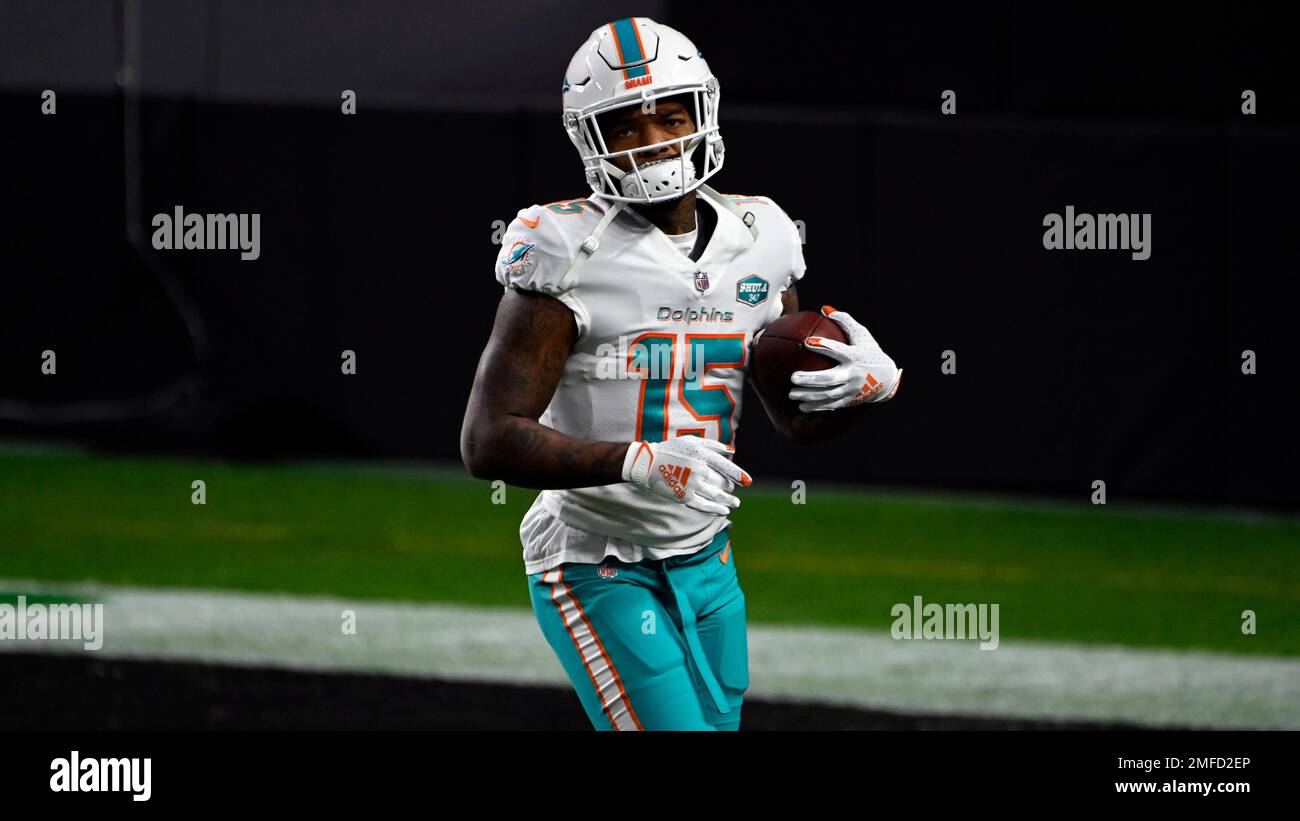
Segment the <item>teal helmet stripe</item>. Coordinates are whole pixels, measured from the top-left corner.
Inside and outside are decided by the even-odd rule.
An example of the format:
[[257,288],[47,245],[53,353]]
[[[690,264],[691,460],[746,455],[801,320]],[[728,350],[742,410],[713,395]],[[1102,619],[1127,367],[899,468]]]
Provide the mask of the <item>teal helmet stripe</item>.
[[[635,26],[635,18],[625,18],[611,23],[617,40],[618,48],[624,64],[640,62],[645,59]],[[628,79],[644,76],[649,73],[646,65],[640,65],[625,70],[625,74]]]

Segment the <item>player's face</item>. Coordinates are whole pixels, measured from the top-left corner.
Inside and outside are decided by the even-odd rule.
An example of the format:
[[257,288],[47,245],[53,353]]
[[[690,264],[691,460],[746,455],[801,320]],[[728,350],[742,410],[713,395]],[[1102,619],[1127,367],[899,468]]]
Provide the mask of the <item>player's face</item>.
[[[624,151],[675,139],[694,133],[697,129],[687,106],[674,100],[658,100],[652,113],[643,112],[640,106],[631,106],[601,119],[600,124],[607,149],[612,152]],[[676,158],[681,155],[681,144],[674,144],[636,153],[633,157],[638,167],[660,160]],[[627,156],[620,156],[611,160],[621,171],[628,172],[632,169]]]

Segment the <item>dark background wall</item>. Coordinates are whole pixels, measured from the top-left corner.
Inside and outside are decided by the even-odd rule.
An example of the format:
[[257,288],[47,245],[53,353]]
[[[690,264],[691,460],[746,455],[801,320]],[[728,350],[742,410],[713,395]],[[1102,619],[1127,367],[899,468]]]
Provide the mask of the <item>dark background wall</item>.
[[[493,220],[510,220],[519,207],[583,194],[580,163],[558,124],[562,69],[590,30],[611,17],[641,13],[681,29],[699,45],[723,84],[722,124],[729,151],[719,190],[769,195],[806,226],[804,305],[836,304],[864,320],[908,374],[904,391],[845,439],[811,449],[783,443],[750,400],[739,432],[742,463],[755,474],[1078,495],[1103,478],[1111,498],[1300,506],[1294,466],[1296,195],[1300,174],[1300,102],[1290,30],[1263,10],[1220,3],[1196,10],[1087,5],[838,10],[694,3],[596,4],[145,2],[139,23],[139,118],[116,83],[131,3],[7,3],[0,7],[0,112],[4,125],[6,251],[0,269],[0,435],[71,437],[110,447],[257,457],[343,455],[454,459],[465,400],[500,290],[491,276]],[[242,263],[235,252],[156,252],[127,242],[127,190],[138,183],[144,219],[180,204],[188,211],[262,214],[262,258]],[[1152,258],[1137,262],[1124,253],[1044,251],[1042,217],[1070,204],[1085,212],[1151,212]],[[339,114],[341,89],[357,91],[359,114]],[[41,116],[39,92],[58,91],[58,114]],[[939,115],[942,90],[957,91],[957,116]],[[57,351],[58,376],[40,375],[42,350]],[[340,374],[341,350],[357,351],[358,375]],[[1258,93],[1259,114],[1241,115],[1241,91]],[[1241,374],[1242,350],[1257,352],[1259,374]],[[957,374],[940,374],[942,351],[956,351]],[[139,122],[139,153],[125,136]]]

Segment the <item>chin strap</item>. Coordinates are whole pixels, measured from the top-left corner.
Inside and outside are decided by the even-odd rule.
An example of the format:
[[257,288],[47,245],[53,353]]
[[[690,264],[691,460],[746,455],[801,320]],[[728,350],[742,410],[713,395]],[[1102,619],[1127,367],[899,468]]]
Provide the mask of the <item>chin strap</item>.
[[613,219],[620,213],[624,206],[623,202],[615,202],[609,209],[595,227],[592,233],[582,243],[578,253],[572,261],[568,269],[559,282],[558,287],[561,292],[566,291],[570,288],[579,269],[596,250],[599,246],[599,239]]

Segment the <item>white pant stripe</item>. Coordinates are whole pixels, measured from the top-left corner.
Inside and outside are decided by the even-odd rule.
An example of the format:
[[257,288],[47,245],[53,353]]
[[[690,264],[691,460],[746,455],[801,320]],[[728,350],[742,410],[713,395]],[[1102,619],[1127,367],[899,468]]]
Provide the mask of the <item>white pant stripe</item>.
[[638,723],[627,704],[625,695],[611,662],[605,655],[593,631],[581,612],[569,588],[562,580],[562,573],[558,570],[543,573],[543,581],[551,585],[551,597],[559,609],[563,621],[595,686],[604,710],[617,730],[638,730]]

